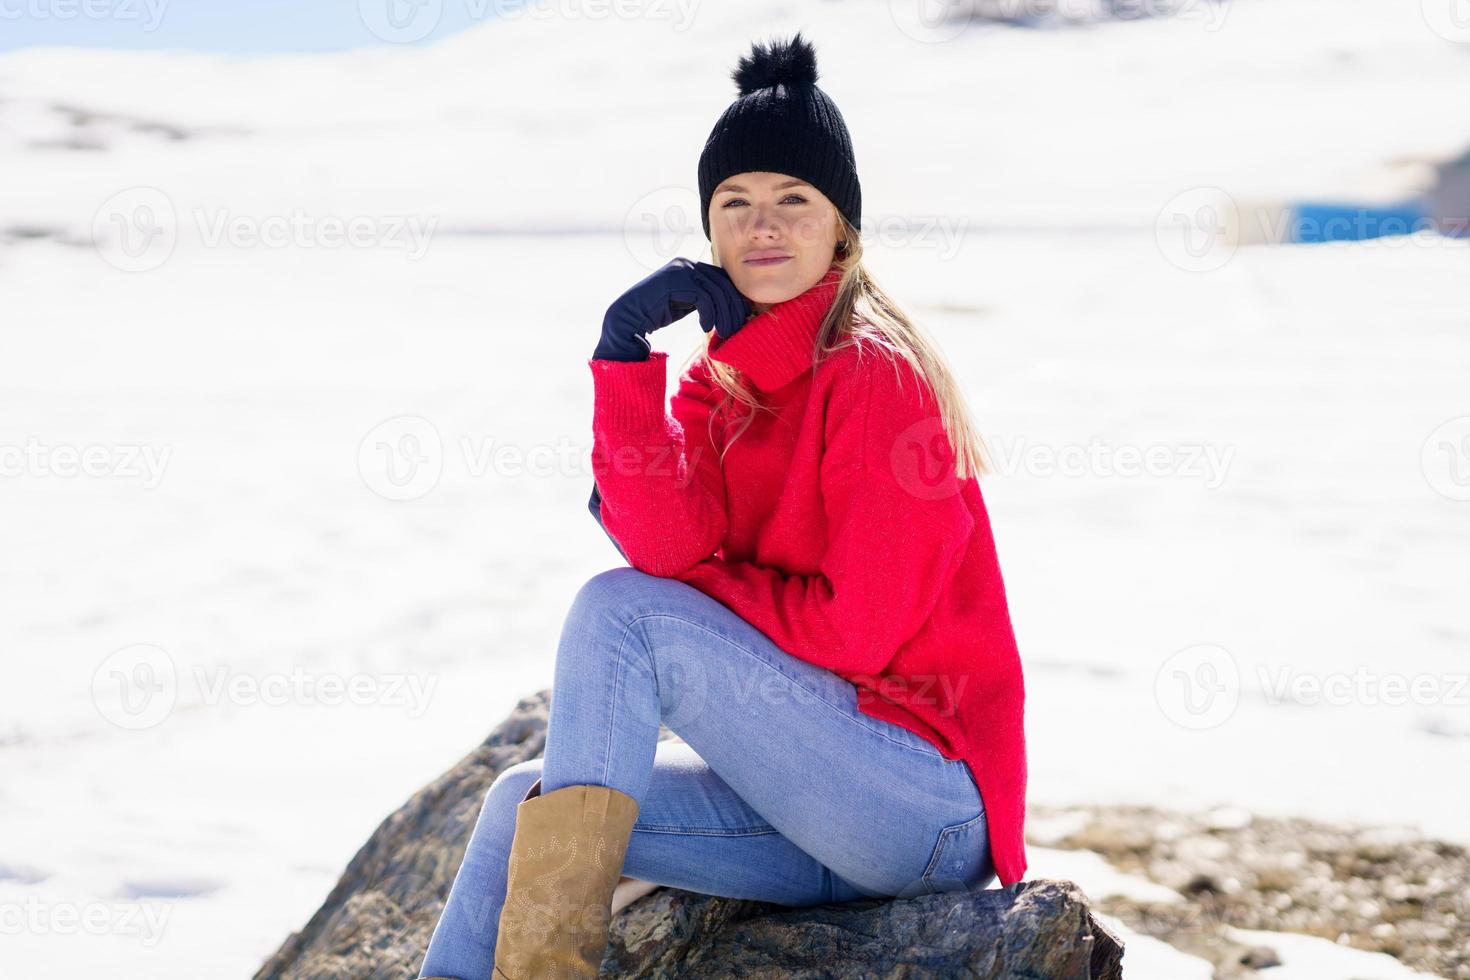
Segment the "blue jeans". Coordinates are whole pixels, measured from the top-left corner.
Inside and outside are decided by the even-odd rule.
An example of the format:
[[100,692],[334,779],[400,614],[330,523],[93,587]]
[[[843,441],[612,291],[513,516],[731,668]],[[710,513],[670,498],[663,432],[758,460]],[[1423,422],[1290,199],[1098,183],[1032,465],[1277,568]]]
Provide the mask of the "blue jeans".
[[[621,873],[632,878],[709,895],[804,906],[986,887],[994,878],[985,813],[977,785],[963,760],[948,760],[920,735],[859,712],[856,687],[836,674],[789,655],[730,609],[686,583],[621,566],[595,575],[579,590],[559,636],[544,757],[509,767],[490,786],[419,975],[479,980],[491,975],[517,804],[539,776],[543,795],[573,784],[600,784],[625,792],[640,804]],[[657,742],[661,722],[684,740]]]

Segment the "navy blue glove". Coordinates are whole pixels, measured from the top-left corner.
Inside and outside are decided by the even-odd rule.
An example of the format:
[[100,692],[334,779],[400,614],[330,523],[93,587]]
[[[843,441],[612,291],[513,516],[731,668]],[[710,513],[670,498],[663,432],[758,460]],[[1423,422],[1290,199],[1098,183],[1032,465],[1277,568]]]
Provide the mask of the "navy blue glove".
[[608,309],[604,319],[601,338],[593,355],[595,359],[630,361],[647,360],[652,350],[646,336],[698,309],[701,328],[707,333],[714,328],[721,337],[728,337],[744,325],[753,312],[749,303],[738,290],[722,268],[678,256],[627,290]]

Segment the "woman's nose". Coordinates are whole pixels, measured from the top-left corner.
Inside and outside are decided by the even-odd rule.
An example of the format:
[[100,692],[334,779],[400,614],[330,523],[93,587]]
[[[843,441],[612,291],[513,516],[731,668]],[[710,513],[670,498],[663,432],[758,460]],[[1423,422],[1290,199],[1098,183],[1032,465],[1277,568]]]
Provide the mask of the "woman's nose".
[[779,233],[781,229],[780,220],[774,212],[770,212],[763,209],[756,209],[752,219],[752,232],[756,234],[773,235]]

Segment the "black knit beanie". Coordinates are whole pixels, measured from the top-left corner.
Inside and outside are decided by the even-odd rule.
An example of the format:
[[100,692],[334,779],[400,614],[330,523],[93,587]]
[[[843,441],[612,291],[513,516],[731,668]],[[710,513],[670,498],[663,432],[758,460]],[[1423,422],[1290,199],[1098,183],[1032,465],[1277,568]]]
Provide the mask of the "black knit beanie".
[[836,104],[815,84],[818,77],[814,47],[797,32],[788,42],[773,41],[767,46],[755,42],[749,55],[741,57],[732,74],[740,96],[725,109],[707,139],[697,166],[702,220],[707,239],[712,240],[708,209],[716,186],[727,177],[744,172],[763,171],[783,173],[810,183],[825,195],[854,228],[861,228],[861,193],[850,136]]

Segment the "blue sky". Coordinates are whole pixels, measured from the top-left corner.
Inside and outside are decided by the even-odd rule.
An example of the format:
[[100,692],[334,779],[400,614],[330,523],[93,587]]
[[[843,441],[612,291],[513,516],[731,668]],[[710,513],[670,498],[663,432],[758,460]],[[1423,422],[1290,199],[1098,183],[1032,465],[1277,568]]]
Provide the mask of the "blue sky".
[[165,48],[242,53],[270,53],[326,51],[397,44],[427,44],[494,17],[496,11],[506,9],[512,0],[0,0],[0,52],[45,45],[158,49]]

